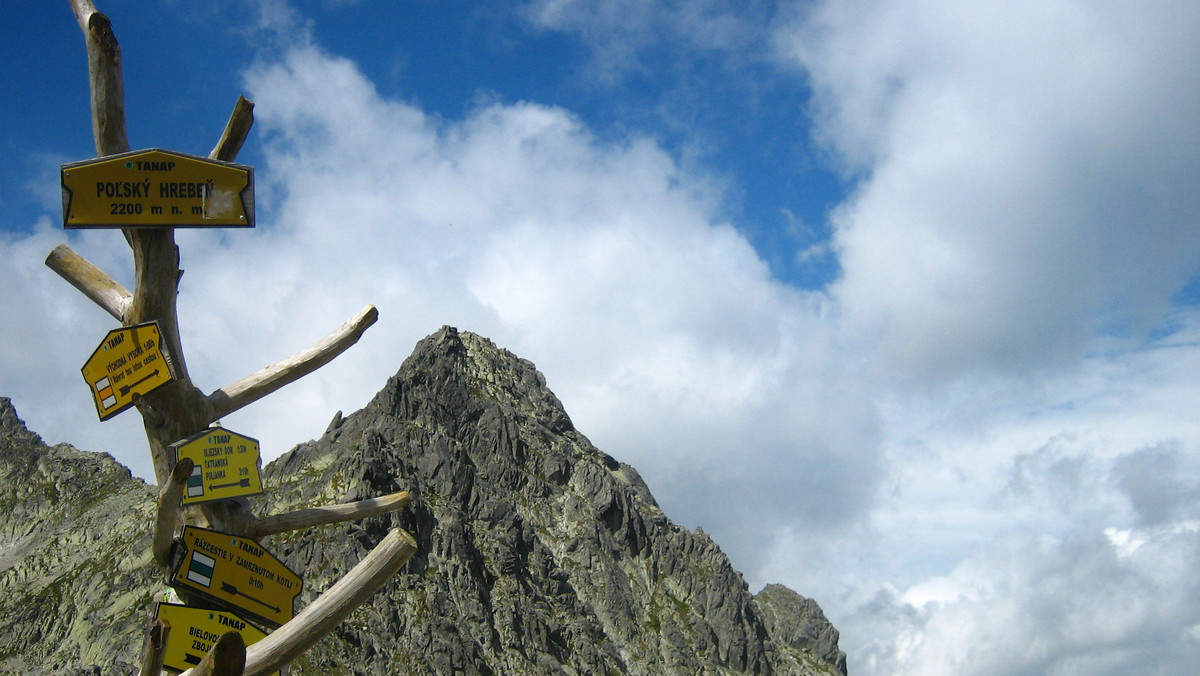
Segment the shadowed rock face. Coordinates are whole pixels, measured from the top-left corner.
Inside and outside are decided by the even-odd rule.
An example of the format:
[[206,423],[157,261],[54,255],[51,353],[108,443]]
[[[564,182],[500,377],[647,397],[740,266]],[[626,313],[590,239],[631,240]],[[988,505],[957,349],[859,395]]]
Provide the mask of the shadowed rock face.
[[65,444],[49,447],[23,424],[7,398],[0,399],[0,673],[90,673],[98,666],[106,673],[136,673],[136,657],[141,644],[146,604],[158,577],[151,564],[149,529],[154,491],[107,454],[85,453]]
[[[266,538],[262,543],[305,578],[300,609],[364,556],[392,526],[403,527],[416,537],[420,550],[395,578],[333,633],[293,664],[292,674],[627,674],[845,674],[845,657],[837,648],[837,635],[814,602],[774,585],[755,597],[711,538],[676,526],[661,512],[638,472],[597,449],[578,431],[533,365],[475,335],[446,328],[421,341],[399,371],[363,410],[344,418],[338,413],[321,439],[300,445],[264,469],[265,498],[256,499],[255,512],[270,513],[409,490],[411,507],[393,515]],[[41,644],[62,670],[134,661],[141,641],[142,614],[155,587],[148,552],[152,490],[106,456],[44,446],[0,399],[0,470],[8,482],[78,486],[77,507],[62,507],[62,500],[25,498],[29,512],[21,527],[1,513],[0,589],[19,590],[29,607],[48,594],[54,607],[28,611],[28,623],[42,628],[14,638],[0,618],[0,661]],[[71,561],[108,557],[127,566],[110,578],[91,571],[91,593],[59,574],[58,596],[32,570],[78,570],[85,565],[51,557],[56,547],[27,544],[71,535],[79,518],[103,522],[100,536],[78,545]],[[0,662],[0,670],[50,662]]]
[[835,665],[841,673],[846,674],[846,655],[838,647],[839,633],[828,621],[815,601],[800,595],[785,586],[774,584],[768,586],[755,596],[764,622],[772,639],[800,662],[804,655],[821,663]]

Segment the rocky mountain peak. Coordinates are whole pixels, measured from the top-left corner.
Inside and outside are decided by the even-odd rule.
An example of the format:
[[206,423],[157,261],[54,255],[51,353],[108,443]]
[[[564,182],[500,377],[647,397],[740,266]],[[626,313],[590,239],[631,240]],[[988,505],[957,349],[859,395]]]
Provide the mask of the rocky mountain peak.
[[0,450],[14,450],[27,447],[41,443],[41,438],[29,430],[19,416],[10,399],[6,397],[0,397],[0,445]]
[[[420,552],[364,613],[384,615],[419,599],[415,615],[395,617],[396,627],[381,644],[369,627],[343,631],[334,655],[369,642],[380,655],[406,655],[414,672],[445,673],[461,668],[467,673],[842,673],[833,636],[833,658],[803,642],[776,640],[744,581],[709,536],[676,526],[663,514],[635,469],[598,450],[577,430],[535,366],[477,335],[446,327],[420,342],[412,355],[364,410],[346,418],[336,417],[321,440],[300,446],[266,470],[282,509],[318,498],[305,493],[303,476],[320,475],[316,485],[342,487],[345,496],[325,495],[322,499],[350,499],[408,489],[414,497],[409,511],[390,518],[417,536]],[[362,536],[350,525],[337,535],[327,533],[291,543],[291,554],[308,563],[336,539]],[[818,608],[810,621],[828,626]]]
[[[299,445],[263,469],[267,495],[257,500],[255,512],[269,513],[408,490],[413,495],[409,509],[388,516],[267,538],[263,544],[304,576],[301,608],[363,557],[394,524],[416,536],[420,551],[391,581],[335,631],[293,665],[292,673],[417,674],[845,674],[844,654],[837,650],[837,634],[814,603],[781,587],[770,587],[756,598],[716,544],[701,531],[689,531],[669,521],[636,470],[597,449],[577,430],[535,366],[477,335],[446,327],[424,339],[385,386],[362,410],[347,416],[337,413],[320,439]],[[104,509],[110,532],[143,533],[152,490],[129,477],[127,494],[142,496],[146,506]],[[29,557],[21,555],[0,572],[0,584],[34,599],[45,587],[29,583]],[[29,514],[28,530],[57,533],[70,530],[67,518]],[[63,593],[75,616],[96,617],[95,604]],[[1,444],[21,436],[0,407]],[[131,590],[127,607],[146,607],[150,586]],[[64,664],[83,655],[82,649],[52,656]],[[44,456],[49,450],[35,436],[24,440]],[[120,647],[133,656],[137,646]]]

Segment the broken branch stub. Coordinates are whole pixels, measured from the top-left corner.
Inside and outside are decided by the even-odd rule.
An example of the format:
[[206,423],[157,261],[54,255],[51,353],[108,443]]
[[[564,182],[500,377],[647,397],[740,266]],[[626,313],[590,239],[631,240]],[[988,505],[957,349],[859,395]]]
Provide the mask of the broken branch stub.
[[213,646],[197,666],[187,672],[195,676],[242,676],[245,672],[247,656],[247,649],[243,638],[238,631],[230,631],[221,635]]
[[243,96],[239,96],[231,116],[221,137],[209,156],[212,160],[233,161],[247,137],[253,123],[253,112],[254,103]]
[[124,322],[125,316],[132,299],[132,294],[122,285],[100,269],[79,255],[64,244],[59,244],[48,256],[44,263],[112,316],[119,321]]
[[149,626],[145,637],[139,676],[158,676],[162,673],[165,651],[171,627],[170,623],[165,620],[150,618]]
[[89,69],[90,100],[92,111],[93,134],[98,157],[130,151],[126,129],[122,68],[120,48],[108,18],[97,10],[91,0],[71,0],[72,7],[85,38]]

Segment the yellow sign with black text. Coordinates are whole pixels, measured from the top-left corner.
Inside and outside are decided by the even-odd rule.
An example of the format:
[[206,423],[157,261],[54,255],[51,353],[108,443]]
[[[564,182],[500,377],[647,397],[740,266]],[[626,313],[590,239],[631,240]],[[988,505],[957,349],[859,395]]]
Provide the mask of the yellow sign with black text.
[[61,165],[63,224],[65,229],[161,227],[254,227],[254,188],[253,167],[157,149],[148,149]]
[[171,626],[164,652],[163,665],[166,669],[181,672],[192,668],[199,664],[219,638],[227,632],[236,631],[241,635],[246,646],[250,646],[265,637],[265,633],[245,620],[230,612],[200,608],[176,604],[160,603],[156,605],[155,615],[156,619],[166,620]]
[[168,448],[172,465],[183,457],[191,458],[196,466],[188,480],[182,504],[189,505],[263,493],[259,466],[260,450],[259,441],[220,427],[213,427],[182,441],[171,444]]
[[145,395],[175,379],[171,361],[161,345],[161,331],[155,321],[110,331],[81,369],[83,377],[90,387],[99,418],[104,421],[135,404],[135,398]]
[[252,539],[192,526],[184,526],[180,540],[174,572],[169,584],[220,604],[233,607],[246,616],[275,627],[292,620],[295,600],[302,588],[302,580],[281,561]]

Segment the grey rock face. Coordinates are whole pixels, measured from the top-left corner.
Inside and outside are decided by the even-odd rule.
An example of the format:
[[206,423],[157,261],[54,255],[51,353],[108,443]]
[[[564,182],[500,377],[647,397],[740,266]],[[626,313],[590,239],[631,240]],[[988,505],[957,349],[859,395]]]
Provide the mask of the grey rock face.
[[[408,511],[356,525],[336,526],[277,540],[276,552],[305,574],[307,595],[325,588],[395,525],[415,534],[421,549],[404,570],[332,637],[306,656],[305,674],[353,666],[352,673],[585,674],[844,674],[844,658],[838,659],[835,634],[818,609],[801,618],[766,623],[762,608],[716,544],[706,535],[676,526],[661,512],[637,471],[596,449],[574,426],[534,366],[480,337],[447,327],[422,341],[386,387],[360,413],[334,420],[322,439],[298,447],[265,470],[273,501],[269,511],[409,490],[414,498]],[[828,640],[816,649],[796,641],[803,625]],[[781,641],[770,634],[774,625],[789,635]],[[786,606],[776,602],[771,611],[784,616]]]
[[48,447],[23,424],[7,398],[0,398],[0,539],[0,673],[136,673],[136,657],[141,644],[146,603],[157,581],[149,553],[153,490],[108,455],[83,452],[67,445]]
[[786,654],[801,662],[801,656],[813,657],[821,663],[835,665],[842,674],[847,674],[846,655],[838,647],[839,633],[826,618],[816,602],[800,595],[785,586],[774,584],[766,587],[755,596],[768,632],[777,644],[782,646]]
[[[291,666],[293,674],[845,674],[845,657],[837,649],[837,634],[812,601],[773,586],[754,597],[717,545],[701,531],[688,531],[667,520],[635,469],[601,452],[579,433],[534,366],[476,335],[445,328],[420,342],[413,354],[364,409],[349,416],[336,415],[321,439],[300,445],[264,469],[265,496],[253,500],[256,513],[264,514],[409,490],[411,507],[391,515],[266,538],[262,544],[304,577],[299,611],[356,563],[395,525],[416,536],[420,551],[399,573],[336,630]],[[19,421],[6,400],[0,400],[0,475],[11,490],[0,499],[0,672],[128,673],[140,647],[144,614],[160,583],[148,557],[153,490],[106,456],[46,446]]]

